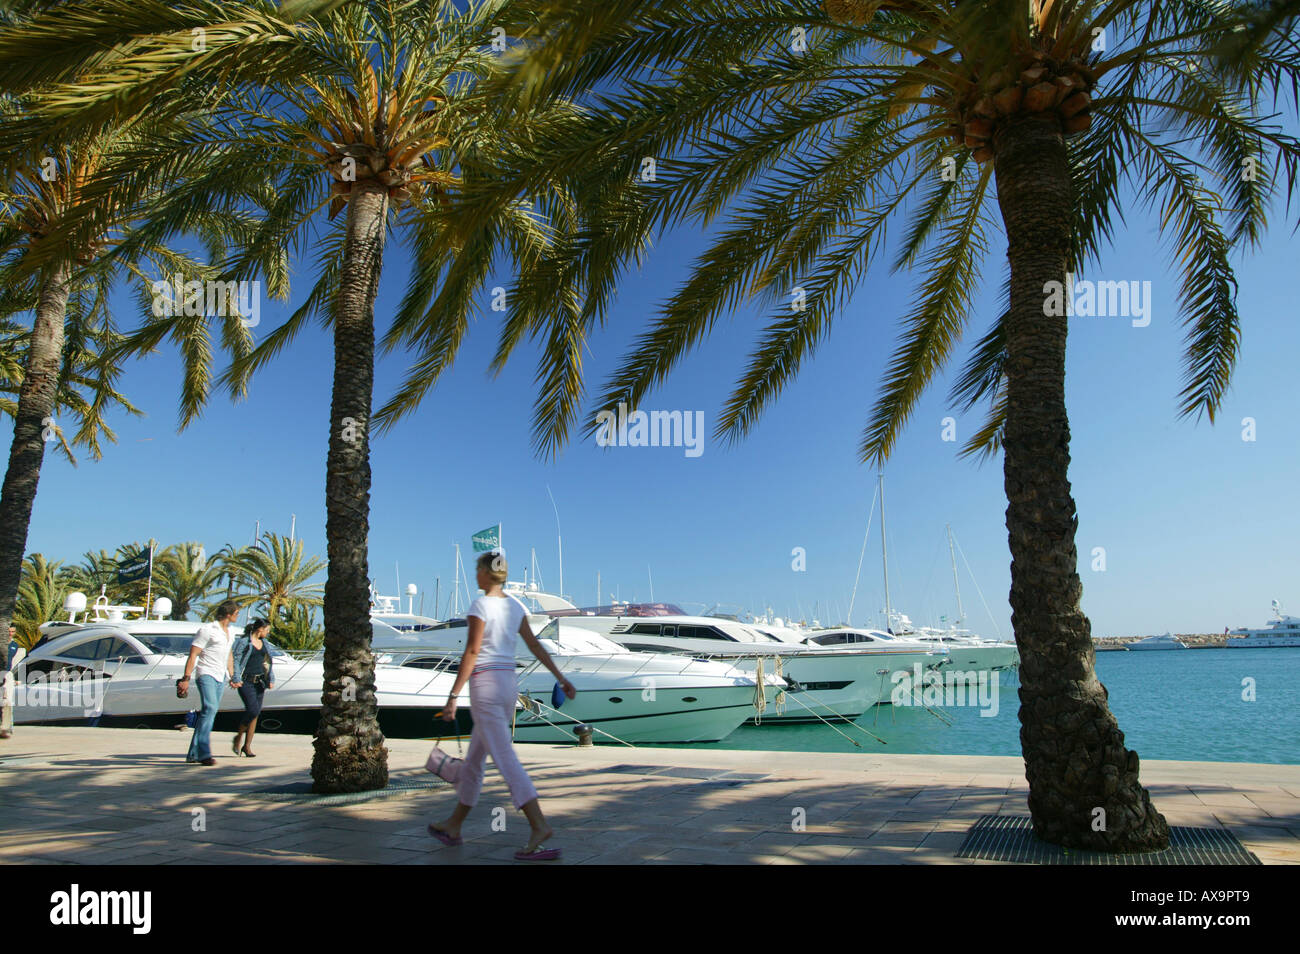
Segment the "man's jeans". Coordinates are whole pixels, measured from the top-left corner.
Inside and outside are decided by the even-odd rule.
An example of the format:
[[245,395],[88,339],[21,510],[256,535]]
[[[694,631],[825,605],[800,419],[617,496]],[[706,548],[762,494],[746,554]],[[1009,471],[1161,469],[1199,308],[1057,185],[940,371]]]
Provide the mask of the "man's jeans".
[[188,753],[189,760],[203,761],[211,757],[210,736],[219,705],[224,683],[209,675],[199,675],[196,679],[197,687],[201,702],[201,707]]

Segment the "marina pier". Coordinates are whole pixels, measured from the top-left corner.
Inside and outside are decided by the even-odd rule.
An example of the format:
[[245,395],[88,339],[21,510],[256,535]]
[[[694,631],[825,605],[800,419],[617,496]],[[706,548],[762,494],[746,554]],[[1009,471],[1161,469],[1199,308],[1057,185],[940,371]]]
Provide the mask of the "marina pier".
[[[209,770],[177,763],[177,731],[33,726],[15,735],[0,756],[0,775],[9,809],[0,818],[0,863],[57,863],[117,865],[334,863],[357,864],[509,864],[526,827],[496,773],[488,773],[479,811],[466,826],[464,846],[441,850],[424,831],[429,817],[455,796],[423,769],[428,741],[389,739],[390,784],[386,791],[326,797],[310,796],[311,739],[299,736],[266,736],[255,763],[218,752],[218,766]],[[998,862],[956,857],[970,829],[985,815],[1026,815],[1027,786],[1020,757],[849,754],[726,750],[705,746],[688,749],[559,746],[519,745],[520,758],[547,795],[548,811],[565,833],[563,864],[986,864]],[[1143,760],[1143,779],[1171,826],[1228,830],[1263,865],[1300,864],[1300,765]]]

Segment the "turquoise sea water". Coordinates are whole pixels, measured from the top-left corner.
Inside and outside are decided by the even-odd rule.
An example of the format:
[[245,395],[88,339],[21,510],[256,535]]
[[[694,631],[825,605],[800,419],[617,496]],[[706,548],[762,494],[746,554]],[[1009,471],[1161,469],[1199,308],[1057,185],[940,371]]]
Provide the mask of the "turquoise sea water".
[[[1238,650],[1218,649],[1152,652],[1106,652],[1097,654],[1097,669],[1128,745],[1144,758],[1231,762],[1300,763],[1300,648]],[[721,748],[837,752],[988,755],[1020,755],[1017,677],[1002,672],[998,688],[998,711],[994,717],[981,717],[979,708],[958,706],[942,708],[951,725],[919,707],[878,706],[855,723],[885,740],[883,745],[850,726],[838,727],[861,744],[860,750],[827,725],[742,727],[717,745]],[[1254,702],[1242,698],[1249,679],[1254,681]]]

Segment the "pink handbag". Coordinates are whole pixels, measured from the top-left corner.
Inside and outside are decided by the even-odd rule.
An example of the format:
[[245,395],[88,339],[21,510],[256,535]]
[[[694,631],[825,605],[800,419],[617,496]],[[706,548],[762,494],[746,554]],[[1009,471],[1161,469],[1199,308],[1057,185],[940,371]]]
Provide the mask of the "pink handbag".
[[[458,777],[464,759],[451,756],[437,745],[443,740],[439,738],[430,753],[426,761],[426,769],[431,773],[454,785]],[[458,734],[457,739],[458,752],[460,750],[460,738]]]

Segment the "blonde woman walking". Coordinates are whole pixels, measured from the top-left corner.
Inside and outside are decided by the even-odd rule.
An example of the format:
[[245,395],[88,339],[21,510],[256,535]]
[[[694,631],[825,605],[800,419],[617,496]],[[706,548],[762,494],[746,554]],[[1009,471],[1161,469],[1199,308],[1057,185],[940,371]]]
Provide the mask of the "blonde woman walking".
[[530,837],[525,847],[514,855],[517,860],[534,861],[559,859],[561,849],[543,846],[554,835],[540,807],[537,792],[514,751],[510,729],[517,698],[516,667],[516,635],[523,639],[530,652],[553,674],[569,700],[575,698],[576,691],[532,633],[527,618],[528,610],[518,599],[504,594],[501,586],[508,578],[506,561],[501,553],[486,553],[476,561],[477,585],[485,594],[474,601],[467,614],[468,628],[467,643],[452,691],[442,716],[445,721],[454,721],[459,693],[470,684],[473,727],[469,746],[455,782],[458,803],[449,818],[429,825],[429,833],[448,847],[462,844],[461,827],[478,799],[482,785],[485,759],[488,754],[505,780],[516,808],[522,811],[530,824]]

